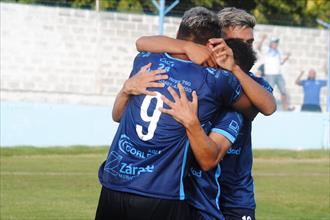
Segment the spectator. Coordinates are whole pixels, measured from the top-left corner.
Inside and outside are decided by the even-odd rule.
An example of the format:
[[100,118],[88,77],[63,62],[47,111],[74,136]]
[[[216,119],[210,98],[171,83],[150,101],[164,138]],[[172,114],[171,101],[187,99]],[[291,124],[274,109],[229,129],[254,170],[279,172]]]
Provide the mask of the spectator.
[[268,36],[264,35],[261,40],[258,46],[257,47],[258,51],[262,53],[264,64],[264,73],[265,79],[269,82],[272,87],[277,86],[280,92],[281,96],[282,109],[285,110],[294,110],[291,108],[289,108],[287,90],[286,92],[285,82],[283,77],[281,73],[281,65],[283,65],[289,58],[290,54],[287,54],[283,59],[281,53],[278,49],[279,42],[279,38],[273,36],[270,40],[269,46],[263,46],[264,41],[267,37]]
[[256,76],[261,77],[265,77],[264,68],[264,64],[260,64],[262,65],[259,65],[256,71]]
[[320,93],[321,87],[323,87],[327,85],[327,81],[325,80],[316,80],[316,72],[313,68],[308,71],[308,76],[306,80],[301,80],[302,75],[303,77],[304,71],[301,71],[295,82],[298,85],[303,87],[304,95],[304,99],[301,111],[308,111],[321,112],[320,101]]

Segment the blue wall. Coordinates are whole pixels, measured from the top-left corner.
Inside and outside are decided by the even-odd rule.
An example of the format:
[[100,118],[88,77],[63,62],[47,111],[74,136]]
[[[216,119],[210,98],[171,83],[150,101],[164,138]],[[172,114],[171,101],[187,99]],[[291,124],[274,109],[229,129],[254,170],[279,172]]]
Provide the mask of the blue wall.
[[109,145],[117,128],[117,123],[112,121],[111,112],[112,107],[98,107],[92,106],[41,104],[23,103],[1,102],[1,135],[0,146],[26,145],[43,146],[68,145],[75,145],[79,144],[90,145]]
[[[107,107],[72,105],[38,104],[17,102],[1,102],[1,135],[0,146],[28,145],[41,146],[76,145],[80,144],[87,145],[109,145],[113,137],[117,127],[117,123],[113,122],[111,116],[111,106]],[[295,149],[310,149],[329,148],[329,115],[325,113],[278,112],[269,117],[259,116],[253,121],[253,144],[254,148],[272,148]]]

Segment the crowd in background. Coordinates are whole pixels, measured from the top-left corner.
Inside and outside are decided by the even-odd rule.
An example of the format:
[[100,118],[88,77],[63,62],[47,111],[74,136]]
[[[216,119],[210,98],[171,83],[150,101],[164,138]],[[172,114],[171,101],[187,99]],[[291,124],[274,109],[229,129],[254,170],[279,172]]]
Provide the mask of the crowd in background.
[[[270,39],[264,34],[256,48],[259,54],[259,64],[256,71],[257,75],[265,78],[270,84],[274,89],[278,89],[280,96],[280,103],[281,107],[280,110],[287,111],[291,111],[295,110],[295,107],[290,105],[290,92],[287,88],[285,80],[282,74],[291,74],[289,73],[282,73],[281,66],[283,65],[290,59],[291,53],[287,51],[284,55],[279,48],[280,39],[275,36],[270,37]],[[300,73],[296,79],[295,84],[302,87],[302,91],[304,96],[303,103],[301,107],[301,111],[306,111],[321,112],[320,96],[322,88],[327,86],[327,80],[323,79],[319,79],[316,72],[315,67],[311,67],[308,71],[307,76],[303,74],[306,72],[304,70],[300,70]],[[327,69],[325,64],[323,70],[326,78],[327,73]]]

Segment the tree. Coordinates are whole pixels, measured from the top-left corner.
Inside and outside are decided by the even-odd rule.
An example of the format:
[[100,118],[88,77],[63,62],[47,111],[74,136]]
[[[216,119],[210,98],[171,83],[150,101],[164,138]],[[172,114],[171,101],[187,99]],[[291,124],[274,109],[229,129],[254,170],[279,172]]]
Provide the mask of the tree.
[[[241,8],[252,14],[256,17],[258,23],[269,24],[317,27],[316,19],[318,18],[328,22],[330,21],[330,0],[220,0],[180,0],[180,2],[174,9],[170,11],[168,15],[177,16],[182,16],[185,11],[192,7],[199,6],[203,6],[217,12],[225,7],[232,7]],[[149,14],[157,14],[158,12],[151,0],[100,0],[100,6],[101,10],[112,10],[132,12],[143,12]],[[95,8],[95,0],[7,0],[5,1],[33,4],[59,5],[63,6],[81,8]],[[175,0],[166,0],[166,5],[170,5]]]
[[313,27],[317,26],[316,19],[319,18],[329,21],[330,15],[330,1],[326,0],[301,0],[297,1],[293,0],[256,0],[257,6],[252,13],[256,16],[258,23],[275,24],[301,26]]

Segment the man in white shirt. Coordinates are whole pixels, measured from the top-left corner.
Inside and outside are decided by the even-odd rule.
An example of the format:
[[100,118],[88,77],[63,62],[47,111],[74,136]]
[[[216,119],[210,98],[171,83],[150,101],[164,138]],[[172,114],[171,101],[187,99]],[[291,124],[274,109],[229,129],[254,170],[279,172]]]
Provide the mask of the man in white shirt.
[[277,86],[279,90],[281,95],[282,109],[285,110],[290,110],[288,104],[288,98],[286,90],[285,83],[284,79],[281,73],[281,65],[283,65],[289,58],[290,54],[286,55],[283,59],[281,53],[278,49],[279,39],[280,38],[274,37],[273,36],[270,40],[269,46],[266,46],[262,47],[263,44],[266,38],[266,35],[264,35],[261,40],[257,48],[262,54],[263,55],[264,69],[265,78],[274,89],[275,84]]

